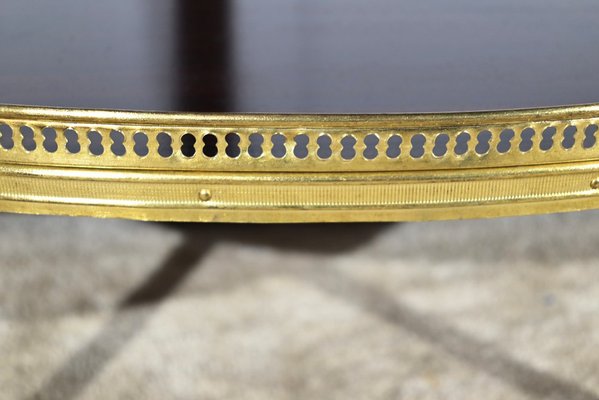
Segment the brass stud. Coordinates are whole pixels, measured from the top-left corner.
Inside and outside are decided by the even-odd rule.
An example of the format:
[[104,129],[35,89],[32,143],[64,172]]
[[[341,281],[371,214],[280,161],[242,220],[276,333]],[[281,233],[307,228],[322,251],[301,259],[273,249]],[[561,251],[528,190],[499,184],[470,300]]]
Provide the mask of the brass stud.
[[202,201],[208,201],[212,198],[211,191],[208,189],[201,189],[199,193],[199,199]]
[[595,179],[591,181],[590,186],[593,189],[599,189],[599,179]]

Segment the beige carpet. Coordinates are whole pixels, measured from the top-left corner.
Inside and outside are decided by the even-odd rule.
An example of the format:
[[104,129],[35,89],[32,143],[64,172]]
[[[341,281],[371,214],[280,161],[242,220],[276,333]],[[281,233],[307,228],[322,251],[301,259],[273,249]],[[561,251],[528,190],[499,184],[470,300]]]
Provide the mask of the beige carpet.
[[508,399],[599,399],[599,211],[570,214],[506,219],[425,223],[344,225],[222,225],[141,223],[131,221],[0,215],[0,399]]

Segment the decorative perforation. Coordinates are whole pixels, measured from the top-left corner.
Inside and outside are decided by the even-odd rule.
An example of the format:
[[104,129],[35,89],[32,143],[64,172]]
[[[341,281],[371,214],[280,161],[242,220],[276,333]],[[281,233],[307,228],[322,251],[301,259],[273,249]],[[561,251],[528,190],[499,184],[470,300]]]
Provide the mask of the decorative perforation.
[[158,153],[161,157],[166,158],[171,157],[173,153],[173,141],[172,136],[165,132],[161,132],[157,134],[156,139],[158,146],[158,150],[157,148]]
[[341,139],[339,143],[341,144],[341,149],[340,153],[342,159],[346,161],[353,160],[356,156],[356,151],[355,146],[358,140],[352,135],[344,135]]
[[452,127],[434,130],[413,128],[401,129],[360,130],[355,127],[301,128],[286,128],[272,129],[248,126],[200,128],[202,127],[86,125],[72,122],[11,120],[0,118],[0,149],[5,159],[17,162],[27,162],[27,156],[35,154],[34,162],[64,164],[64,154],[75,165],[106,166],[120,166],[136,168],[170,168],[191,169],[256,171],[277,169],[314,171],[407,170],[438,168],[466,168],[548,163],[562,161],[592,160],[596,158],[597,138],[599,118],[534,122]]
[[299,134],[294,137],[295,144],[293,152],[294,156],[300,159],[304,159],[308,157],[309,153],[308,147],[309,141],[309,136],[305,134]]

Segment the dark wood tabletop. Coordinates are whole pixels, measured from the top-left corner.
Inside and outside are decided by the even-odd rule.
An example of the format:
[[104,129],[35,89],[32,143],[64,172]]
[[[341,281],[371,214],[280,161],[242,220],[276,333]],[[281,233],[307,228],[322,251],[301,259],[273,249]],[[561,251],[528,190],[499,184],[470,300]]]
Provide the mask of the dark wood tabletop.
[[83,1],[3,0],[0,13],[0,103],[93,108],[213,112],[433,112],[530,107],[599,102],[599,3],[595,0],[512,0],[492,1],[470,0],[297,0],[205,1],[123,0]]

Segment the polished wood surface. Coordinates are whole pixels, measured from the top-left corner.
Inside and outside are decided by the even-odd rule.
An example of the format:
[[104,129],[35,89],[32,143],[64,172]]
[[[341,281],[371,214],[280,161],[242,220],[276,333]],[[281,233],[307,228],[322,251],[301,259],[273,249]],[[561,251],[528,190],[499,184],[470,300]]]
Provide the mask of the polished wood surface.
[[599,102],[599,54],[597,50],[599,2],[589,0],[508,0],[504,1],[384,0],[279,1],[275,0],[221,1],[104,0],[100,2],[26,0],[5,0],[0,11],[0,103],[97,108],[210,112],[431,112],[530,107]]

